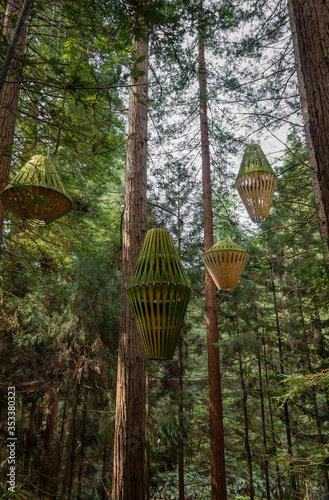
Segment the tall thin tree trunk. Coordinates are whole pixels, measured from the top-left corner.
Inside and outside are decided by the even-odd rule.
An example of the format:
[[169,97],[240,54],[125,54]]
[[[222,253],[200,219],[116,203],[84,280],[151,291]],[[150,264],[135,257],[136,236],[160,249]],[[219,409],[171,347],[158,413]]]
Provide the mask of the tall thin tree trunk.
[[179,381],[178,386],[179,408],[179,421],[180,435],[178,444],[179,452],[179,500],[185,500],[184,471],[184,443],[183,439],[184,433],[183,410],[183,359],[182,346],[183,342],[182,337],[182,332],[181,332],[178,343],[178,353]]
[[55,388],[51,387],[47,395],[48,401],[48,405],[46,419],[46,428],[45,432],[44,445],[45,451],[47,455],[53,457],[55,450],[56,441],[57,435],[58,411],[58,407],[59,403],[58,398],[57,387]]
[[[207,327],[208,366],[209,386],[210,439],[211,465],[211,482],[212,500],[227,500],[226,488],[225,457],[224,452],[224,437],[222,404],[220,358],[218,346],[213,345],[219,341],[218,328],[216,286],[207,270],[205,270],[206,315]],[[206,251],[214,244],[210,162],[209,142],[207,114],[207,88],[205,60],[202,0],[199,0],[199,72],[200,108],[203,185],[203,206],[204,228],[204,250]]]
[[[273,266],[271,260],[269,260],[271,281],[272,287],[273,298],[273,302],[276,320],[277,334],[279,357],[280,372],[283,379],[285,373],[282,344],[281,331],[278,310],[276,293],[276,289],[274,279]],[[284,404],[284,416],[286,431],[287,440],[288,454],[292,461],[293,455],[290,421],[288,406],[287,401]],[[291,475],[291,481],[292,491],[296,499],[298,499],[298,495],[296,479],[294,472]]]
[[[299,284],[297,281],[297,288],[296,286],[300,314],[303,332],[303,339],[305,344],[307,360],[308,372],[313,373],[309,348],[307,336],[307,332],[303,309],[301,293],[300,292]],[[325,443],[323,437],[320,418],[319,413],[317,400],[316,393],[311,394],[312,401],[317,431],[318,442],[322,450]],[[321,468],[322,468],[324,481],[325,484],[326,494],[329,495],[329,487],[328,466],[324,463]]]
[[72,468],[72,463],[74,468],[75,451],[74,446],[75,439],[76,419],[77,409],[79,398],[79,383],[77,380],[75,383],[73,398],[73,404],[70,416],[69,431],[66,449],[65,467],[63,481],[62,486],[61,497],[63,500],[66,496],[66,492],[69,496],[70,487],[72,486],[72,479],[71,481],[73,471]]
[[[0,193],[6,187],[9,178],[16,121],[17,116],[20,85],[19,81],[21,77],[22,61],[22,56],[25,50],[25,46],[27,30],[25,26],[21,35],[15,58],[13,62],[11,71],[1,95],[0,100]],[[4,36],[9,40],[13,35],[15,27],[15,21],[13,24],[13,16],[19,16],[23,4],[23,0],[11,0],[7,2],[3,31]],[[0,200],[0,237],[2,234],[5,210]]]
[[[146,453],[145,476],[145,500],[150,500],[150,470],[151,466],[150,457],[150,450],[147,446]],[[150,428],[150,417],[151,419],[150,410],[150,389],[149,372],[150,371],[146,370],[146,426]]]
[[[258,376],[259,380],[260,392],[261,410],[262,424],[263,442],[265,459],[264,462],[265,471],[266,489],[266,494],[267,500],[270,500],[270,494],[269,471],[268,451],[267,446],[267,437],[265,419],[264,393],[263,379],[262,375],[261,356],[259,351],[257,356],[258,360]],[[257,339],[259,342],[259,335],[257,329]]]
[[[265,343],[264,331],[262,336],[263,342],[264,361],[265,375],[266,383],[268,398],[268,402],[270,418],[273,447],[275,449],[273,450],[275,455],[277,454],[277,448],[275,431],[274,427],[274,423],[272,407],[271,398],[269,387],[269,383],[267,363],[267,359]],[[276,472],[278,487],[279,496],[279,500],[282,500],[283,497],[282,490],[280,474],[280,470],[277,459],[276,462]]]
[[[248,394],[245,383],[244,378],[244,372],[243,368],[241,352],[239,351],[238,355],[239,363],[239,370],[243,399],[243,403],[244,425],[245,431],[244,435],[245,449],[247,457],[247,463],[249,479],[250,500],[254,500],[254,492],[253,477],[252,462],[250,445],[249,438],[249,426],[248,415],[247,400]],[[236,292],[234,292],[235,317],[236,319],[236,332],[239,337],[239,331],[238,312],[237,303]]]
[[101,500],[106,500],[107,491],[106,486],[107,468],[107,464],[108,446],[106,442],[104,445],[103,454],[103,458],[102,477],[102,489]]
[[58,410],[59,403],[58,398],[58,387],[50,387],[47,396],[48,404],[46,418],[46,425],[44,441],[44,449],[40,466],[40,483],[41,489],[45,490],[52,494],[57,494],[58,479],[54,479],[57,474],[57,462],[56,458],[57,444],[56,442],[57,438]]
[[312,180],[320,223],[321,234],[328,242],[329,232],[329,146],[327,134],[329,127],[329,94],[328,90],[329,70],[329,60],[328,56],[329,44],[329,34],[328,30],[329,18],[328,2],[317,0],[288,0],[295,53],[300,90],[304,122],[312,172]]
[[148,88],[148,45],[146,41],[134,40],[133,45],[134,54],[138,61],[133,67],[144,74],[135,80],[132,72],[129,107],[129,135],[127,153],[123,241],[121,323],[118,365],[116,407],[116,417],[114,449],[112,492],[112,500],[144,500],[145,401],[145,355],[133,314],[129,304],[126,292],[146,233],[146,193],[147,171],[147,132]]
[[85,452],[84,448],[85,446],[86,426],[86,422],[87,408],[85,400],[84,399],[83,410],[82,422],[81,437],[81,441],[79,459],[78,479],[77,496],[77,500],[81,500],[82,484],[82,476],[85,458]]

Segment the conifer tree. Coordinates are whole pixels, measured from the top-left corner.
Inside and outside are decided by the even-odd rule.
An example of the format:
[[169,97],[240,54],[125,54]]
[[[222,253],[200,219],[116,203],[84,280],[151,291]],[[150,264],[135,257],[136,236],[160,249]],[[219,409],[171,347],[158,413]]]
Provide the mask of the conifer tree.
[[[206,307],[208,358],[209,392],[210,434],[211,460],[211,474],[212,500],[226,500],[226,488],[224,442],[223,416],[221,388],[221,376],[219,350],[216,344],[218,340],[218,327],[216,286],[206,268],[205,273]],[[203,206],[204,228],[204,251],[210,250],[214,243],[210,163],[210,158],[207,113],[207,90],[204,45],[204,33],[202,0],[199,4],[199,73],[200,107],[201,137],[203,184]]]
[[148,99],[148,43],[145,23],[136,10],[135,19],[136,23],[133,44],[133,61],[131,69],[128,140],[126,166],[125,197],[123,235],[121,325],[118,361],[115,438],[114,449],[112,492],[112,500],[144,500],[144,464],[145,434],[145,355],[133,313],[128,301],[127,291],[146,232],[146,194],[147,172],[147,121]]

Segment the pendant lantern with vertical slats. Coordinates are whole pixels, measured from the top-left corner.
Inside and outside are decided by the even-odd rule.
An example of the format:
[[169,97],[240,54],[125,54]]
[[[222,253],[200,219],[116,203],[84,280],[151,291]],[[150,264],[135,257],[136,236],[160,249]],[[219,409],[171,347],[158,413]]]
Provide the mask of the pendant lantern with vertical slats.
[[6,208],[24,220],[37,221],[47,224],[68,213],[72,207],[72,203],[66,192],[58,174],[51,160],[47,157],[41,155],[37,155],[32,157],[30,161],[25,164],[16,176],[3,191],[1,195],[1,199]]
[[156,228],[148,231],[145,238],[127,293],[148,359],[171,359],[173,356],[187,307],[190,295],[190,287],[172,239],[168,230],[161,228]]
[[258,223],[267,220],[271,206],[277,182],[277,178],[260,146],[256,144],[251,144],[245,148],[245,151],[236,181],[236,187],[252,221]]
[[225,240],[223,241],[219,241],[203,254],[202,258],[207,269],[211,275],[215,283],[219,290],[234,290],[243,271],[250,256],[249,254],[231,240]]

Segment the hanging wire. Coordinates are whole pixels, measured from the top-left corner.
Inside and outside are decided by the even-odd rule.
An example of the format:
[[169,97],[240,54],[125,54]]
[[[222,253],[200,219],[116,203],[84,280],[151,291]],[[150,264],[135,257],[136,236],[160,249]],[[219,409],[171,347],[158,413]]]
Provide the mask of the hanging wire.
[[25,0],[14,32],[13,37],[10,44],[2,67],[0,73],[0,96],[2,92],[6,81],[6,79],[9,71],[16,52],[17,47],[21,34],[23,30],[28,17],[29,11],[32,1],[33,0]]

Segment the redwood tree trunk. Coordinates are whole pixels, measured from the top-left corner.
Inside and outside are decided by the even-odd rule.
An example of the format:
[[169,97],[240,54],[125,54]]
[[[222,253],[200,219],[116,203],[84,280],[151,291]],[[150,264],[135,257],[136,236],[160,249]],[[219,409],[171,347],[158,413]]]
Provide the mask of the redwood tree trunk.
[[327,134],[329,127],[329,92],[328,88],[329,72],[329,60],[328,56],[329,44],[329,33],[328,29],[329,19],[328,1],[319,0],[288,0],[295,52],[301,97],[303,115],[312,174],[312,181],[320,222],[320,231],[328,243],[329,227],[329,144]]
[[[25,50],[26,34],[26,26],[22,32],[19,44],[16,51],[16,55],[12,65],[11,73],[8,78],[0,98],[0,193],[5,188],[8,182],[10,170],[15,129],[18,105],[20,86],[19,82],[22,65],[22,56]],[[9,41],[13,34],[15,27],[15,21],[13,25],[13,16],[17,16],[16,21],[20,13],[23,4],[23,0],[11,0],[7,2],[3,31],[3,34]],[[0,201],[0,235],[2,234],[5,210],[3,205]]]
[[[219,348],[213,344],[218,343],[218,331],[217,308],[216,286],[209,273],[205,270],[206,317],[207,325],[209,392],[210,434],[211,468],[211,480],[212,500],[227,500],[226,488],[224,442],[220,365]],[[204,250],[206,251],[214,244],[213,229],[212,196],[211,189],[210,160],[206,97],[207,85],[206,78],[205,55],[203,39],[203,27],[202,0],[199,1],[199,76],[200,98],[201,141],[202,149],[203,193],[204,239]]]
[[121,325],[118,364],[116,407],[116,422],[115,431],[112,500],[144,500],[144,459],[145,437],[145,355],[133,314],[129,304],[126,292],[146,233],[146,192],[147,170],[147,124],[148,80],[148,42],[134,40],[133,45],[134,52],[139,61],[136,65],[144,74],[135,80],[132,75],[129,108],[129,136],[127,153],[123,239],[122,295],[121,310]]

